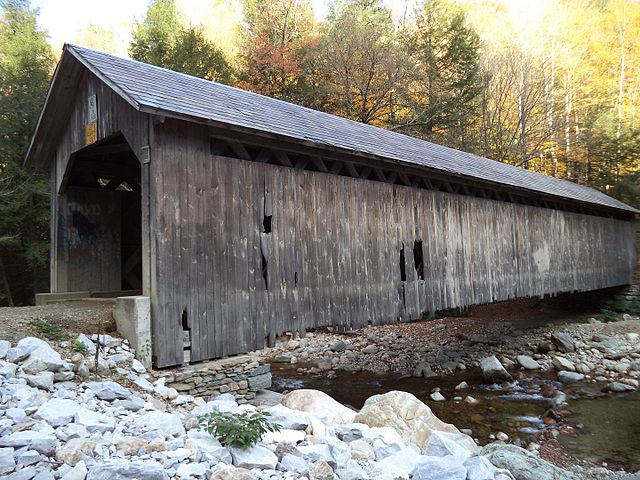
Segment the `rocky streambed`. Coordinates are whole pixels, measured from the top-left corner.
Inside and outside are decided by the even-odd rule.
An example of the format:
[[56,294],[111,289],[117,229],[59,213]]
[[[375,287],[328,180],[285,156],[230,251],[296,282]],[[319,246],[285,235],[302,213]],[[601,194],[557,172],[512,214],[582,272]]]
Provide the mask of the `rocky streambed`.
[[310,337],[285,340],[266,354],[272,363],[276,385],[282,392],[292,388],[319,388],[333,395],[342,402],[359,407],[368,395],[394,389],[410,391],[427,404],[440,417],[455,424],[483,444],[499,438],[527,448],[566,465],[574,463],[623,466],[629,471],[640,469],[640,427],[637,421],[638,380],[640,376],[640,320],[627,315],[613,323],[602,323],[593,318],[584,317],[561,323],[543,321],[528,325],[507,320],[480,321],[472,318],[448,319],[370,328],[347,335],[328,332],[315,332]]
[[[83,378],[91,363],[85,355],[58,351],[45,341],[30,336],[13,345],[0,340],[0,477],[10,480],[159,480],[190,478],[216,480],[283,479],[334,480],[380,479],[451,480],[524,480],[544,478],[566,480],[585,478],[625,478],[625,473],[596,469],[561,469],[520,447],[498,442],[481,447],[471,437],[452,424],[441,421],[426,404],[410,393],[394,391],[368,397],[359,409],[349,408],[319,390],[299,389],[284,395],[262,391],[251,404],[238,404],[231,394],[223,394],[211,399],[181,395],[156,380],[128,355],[133,351],[121,340],[112,337],[95,339],[83,336],[78,341],[98,350],[97,370]],[[222,445],[217,438],[199,428],[198,416],[210,412],[251,412],[268,411],[270,420],[282,426],[279,431],[265,434],[255,447],[244,449]],[[100,378],[100,359],[111,369],[111,378]]]

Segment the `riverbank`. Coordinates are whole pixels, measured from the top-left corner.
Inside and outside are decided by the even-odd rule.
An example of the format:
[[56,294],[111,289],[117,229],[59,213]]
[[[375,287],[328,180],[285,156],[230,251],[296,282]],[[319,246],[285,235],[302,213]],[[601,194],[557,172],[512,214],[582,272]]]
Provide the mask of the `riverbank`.
[[[608,450],[594,453],[600,433],[592,431],[599,424],[583,420],[590,404],[583,405],[578,413],[572,410],[574,400],[589,399],[605,404],[622,391],[637,391],[640,366],[640,322],[637,317],[621,316],[618,322],[604,323],[593,317],[591,311],[574,313],[535,301],[518,301],[504,306],[494,305],[472,310],[469,316],[366,328],[361,331],[345,334],[320,331],[303,338],[286,339],[264,354],[272,363],[276,384],[279,370],[285,370],[282,377],[295,380],[292,386],[325,389],[341,401],[356,406],[364,395],[391,389],[404,389],[414,393],[445,419],[468,431],[481,443],[488,443],[506,430],[510,440],[539,452],[544,457],[560,465],[579,464],[594,466],[606,462],[635,471],[638,467],[638,452],[627,450],[632,422],[619,425],[600,415],[603,432],[609,440]],[[515,382],[499,382],[498,391],[487,392],[483,384],[480,360],[493,355],[508,369]],[[589,451],[580,441],[593,436]],[[471,389],[455,389],[461,381],[471,385]],[[519,418],[533,425],[522,425]]]
[[[73,348],[87,352],[72,354],[63,343],[56,346],[63,350],[62,356],[48,342],[32,337],[23,338],[16,345],[0,340],[0,385],[2,393],[0,408],[0,475],[9,480],[165,480],[171,479],[244,480],[257,479],[268,480],[394,480],[398,479],[429,480],[532,480],[536,478],[554,478],[562,480],[631,478],[622,472],[577,468],[562,470],[518,446],[497,442],[481,448],[467,434],[437,418],[428,406],[410,393],[395,391],[369,397],[357,411],[344,406],[319,390],[296,390],[284,396],[264,391],[250,404],[239,405],[230,393],[210,399],[181,395],[156,380],[130,357],[132,351],[122,339],[111,337],[91,338],[81,335]],[[222,445],[218,439],[201,428],[199,416],[212,412],[235,414],[265,412],[269,414],[268,421],[279,424],[278,431],[266,433],[254,447],[244,448]],[[98,349],[98,358],[108,363],[117,355],[120,361],[110,377],[95,372],[86,380],[80,371],[92,348]]]

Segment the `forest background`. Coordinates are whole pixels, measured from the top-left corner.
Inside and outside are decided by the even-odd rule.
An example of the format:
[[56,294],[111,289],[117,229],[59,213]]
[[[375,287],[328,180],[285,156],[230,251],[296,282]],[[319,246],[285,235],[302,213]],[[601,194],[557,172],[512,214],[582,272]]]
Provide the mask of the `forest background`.
[[[72,33],[74,43],[235,86],[449,146],[595,188],[640,208],[640,2],[631,0],[439,0],[381,2],[377,0],[338,0],[321,5],[305,0],[199,0],[196,9],[192,0],[151,0],[139,21],[110,28],[92,23]],[[49,176],[23,168],[22,161],[57,61],[60,45],[53,47],[47,32],[38,26],[38,10],[27,0],[0,0],[0,304],[29,303],[34,292],[48,289]]]

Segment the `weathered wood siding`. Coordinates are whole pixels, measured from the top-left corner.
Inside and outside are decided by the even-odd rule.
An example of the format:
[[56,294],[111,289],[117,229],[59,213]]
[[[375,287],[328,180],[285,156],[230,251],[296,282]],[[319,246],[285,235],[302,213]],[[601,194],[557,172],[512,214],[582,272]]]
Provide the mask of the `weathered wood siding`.
[[[115,246],[109,250],[112,257],[101,260],[96,257],[91,261],[81,262],[74,266],[68,263],[79,253],[70,251],[71,245],[67,240],[68,231],[64,230],[69,220],[70,208],[82,208],[78,201],[84,194],[67,191],[63,186],[63,181],[72,166],[70,162],[74,153],[86,146],[85,127],[88,121],[88,97],[95,94],[97,101],[97,142],[118,133],[122,133],[136,155],[141,158],[141,148],[149,144],[148,115],[136,111],[120,96],[89,72],[84,71],[70,107],[69,116],[61,130],[61,135],[56,137],[57,143],[55,157],[51,163],[51,223],[50,288],[51,292],[62,292],[78,290],[117,290],[121,289],[120,268],[120,247],[116,250]],[[89,200],[87,208],[98,208],[97,204],[102,201],[100,208],[106,211],[113,204],[120,208],[120,199],[115,192],[103,192],[103,196],[86,196]],[[109,230],[99,229],[111,237],[96,240],[99,244],[111,242],[115,236],[120,236],[120,218],[114,218]],[[148,201],[145,220],[143,227],[148,237]],[[148,184],[143,183],[143,198],[148,198]],[[114,265],[110,273],[106,273],[107,262]],[[148,271],[148,258],[144,259]]]
[[[557,292],[583,291],[629,283],[635,262],[634,223],[612,219],[418,189],[213,156],[209,152],[209,138],[204,127],[169,121],[157,127],[152,152],[152,179],[157,223],[155,232],[157,294],[154,322],[154,353],[159,367],[182,363],[183,310],[191,331],[192,361],[249,351],[263,346],[264,338],[271,334],[326,325],[355,327],[418,318],[423,312]],[[424,279],[420,279],[414,261],[415,241],[422,241]],[[271,216],[271,233],[267,233],[265,217]]]
[[111,192],[97,191],[72,191],[65,195],[59,195],[58,202],[56,256],[57,260],[56,281],[58,292],[77,291],[112,291],[121,289],[121,204],[119,196]]

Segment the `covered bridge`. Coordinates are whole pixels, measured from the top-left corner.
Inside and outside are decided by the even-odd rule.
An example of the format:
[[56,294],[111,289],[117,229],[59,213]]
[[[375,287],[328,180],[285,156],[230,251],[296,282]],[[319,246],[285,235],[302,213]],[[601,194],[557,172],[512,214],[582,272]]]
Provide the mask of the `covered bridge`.
[[636,260],[634,209],[595,190],[382,129],[153,66],[74,46],[66,45],[26,158],[26,164],[51,172],[52,212],[51,235],[51,292],[140,290],[151,299],[154,362],[158,368],[183,363],[187,347],[193,362],[257,349],[278,333],[331,325],[348,328],[419,318],[424,312],[531,296],[598,289],[630,283]]

